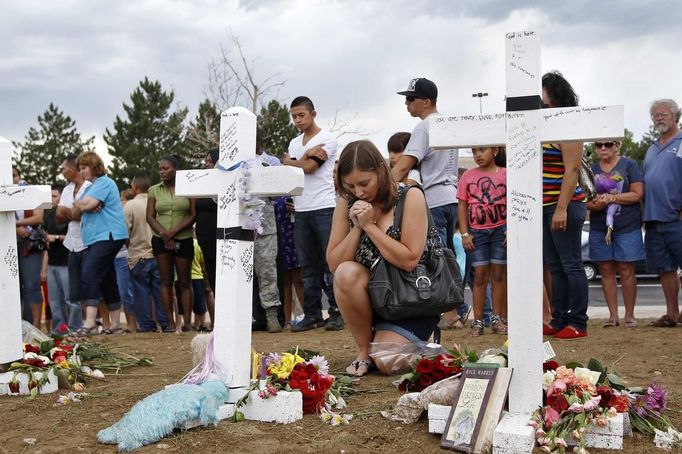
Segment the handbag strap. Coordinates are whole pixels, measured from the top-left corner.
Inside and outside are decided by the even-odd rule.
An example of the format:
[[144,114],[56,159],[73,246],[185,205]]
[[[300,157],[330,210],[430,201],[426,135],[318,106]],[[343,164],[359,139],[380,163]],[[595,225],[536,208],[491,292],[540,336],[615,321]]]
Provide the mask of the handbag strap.
[[[418,185],[407,185],[402,194],[399,198],[395,208],[393,224],[394,230],[400,230],[404,209],[405,201],[408,191],[413,188],[417,188],[424,193],[424,191],[422,187]],[[427,231],[427,239],[430,235],[430,234],[435,227],[430,211],[427,204],[426,208],[428,224]],[[441,238],[437,235],[434,235],[438,238],[439,243]]]

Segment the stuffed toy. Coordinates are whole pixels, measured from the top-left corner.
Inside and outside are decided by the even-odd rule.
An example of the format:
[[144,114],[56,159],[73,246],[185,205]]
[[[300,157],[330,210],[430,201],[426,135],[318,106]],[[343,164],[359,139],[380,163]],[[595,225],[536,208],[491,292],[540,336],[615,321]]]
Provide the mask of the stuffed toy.
[[97,437],[99,442],[107,444],[118,444],[118,452],[128,452],[157,441],[170,434],[174,429],[194,420],[199,420],[202,426],[215,425],[219,422],[218,409],[225,401],[228,393],[226,386],[219,380],[212,380],[199,384],[177,384],[153,394],[139,402],[115,424],[98,432]]

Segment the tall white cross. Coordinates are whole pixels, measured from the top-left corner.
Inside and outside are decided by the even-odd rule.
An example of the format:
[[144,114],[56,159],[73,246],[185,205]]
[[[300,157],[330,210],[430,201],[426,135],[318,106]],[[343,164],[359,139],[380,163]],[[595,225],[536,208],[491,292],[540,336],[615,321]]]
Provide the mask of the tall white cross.
[[[256,116],[243,107],[233,107],[222,113],[220,132],[220,157],[215,169],[178,171],[176,175],[176,194],[191,197],[218,197],[216,278],[215,301],[214,341],[216,358],[224,368],[232,374],[229,402],[234,402],[242,396],[250,382],[251,352],[252,294],[254,240],[254,231],[242,229],[247,223],[243,204],[239,199],[239,183],[244,171],[238,164],[256,157]],[[304,174],[301,169],[288,166],[265,167],[256,166],[248,170],[251,174],[246,192],[254,197],[261,197],[285,195],[299,195],[303,192]]]
[[15,211],[20,210],[30,210],[42,208],[51,208],[51,187],[47,185],[33,186],[14,186],[12,178],[11,143],[0,136],[0,258],[1,262],[0,283],[0,305],[2,309],[2,315],[0,319],[0,364],[7,363],[20,359],[23,355],[22,340],[20,290],[16,234]]
[[542,364],[543,360],[542,335],[542,212],[542,143],[553,143],[565,141],[591,141],[601,139],[623,137],[623,106],[608,106],[541,109],[541,85],[540,40],[538,34],[530,30],[506,34],[506,70],[507,114],[438,117],[430,120],[430,145],[435,148],[472,147],[507,145],[507,262],[509,345],[509,362],[514,371],[510,391],[509,407],[511,412],[530,414],[542,404]]

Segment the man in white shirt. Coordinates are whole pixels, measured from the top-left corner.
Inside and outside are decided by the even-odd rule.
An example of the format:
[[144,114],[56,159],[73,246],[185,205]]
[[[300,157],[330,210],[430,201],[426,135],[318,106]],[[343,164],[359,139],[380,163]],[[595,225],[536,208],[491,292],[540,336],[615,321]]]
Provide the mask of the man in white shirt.
[[[303,195],[293,198],[296,213],[294,232],[297,253],[300,264],[304,291],[304,319],[293,327],[291,331],[305,331],[323,326],[328,330],[342,330],[344,324],[333,294],[333,278],[326,261],[326,251],[331,229],[332,217],[336,202],[333,178],[333,173],[337,150],[337,140],[331,133],[320,128],[315,122],[316,112],[312,102],[308,97],[300,96],[291,101],[290,111],[294,124],[303,133],[290,141],[288,153],[284,156],[283,164],[302,168],[305,174]],[[329,317],[326,322],[322,319],[321,302],[322,289],[327,294],[329,305]]]
[[62,244],[69,250],[68,268],[69,274],[69,295],[68,299],[69,309],[69,317],[68,326],[71,331],[76,331],[82,328],[81,287],[81,274],[83,255],[85,248],[82,239],[80,217],[73,216],[71,210],[73,203],[91,183],[83,178],[76,165],[76,156],[70,153],[59,167],[68,184],[63,190],[57,209],[55,218],[58,223],[68,222],[68,232]]

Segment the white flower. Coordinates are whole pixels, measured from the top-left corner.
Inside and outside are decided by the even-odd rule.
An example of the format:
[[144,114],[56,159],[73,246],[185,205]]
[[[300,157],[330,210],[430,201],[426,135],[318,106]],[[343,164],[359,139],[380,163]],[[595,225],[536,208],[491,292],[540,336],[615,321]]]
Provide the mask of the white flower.
[[497,354],[498,355],[491,355],[485,356],[481,358],[477,361],[478,363],[497,364],[499,364],[501,368],[502,367],[506,367],[507,363],[507,361],[505,357],[501,355]]
[[550,385],[556,378],[556,372],[551,370],[548,370],[548,371],[544,373],[542,378],[543,384],[543,388],[546,390]]
[[88,374],[88,375],[94,378],[101,379],[102,379],[105,377],[102,371],[97,369],[93,370]]
[[586,368],[576,367],[574,371],[575,375],[578,379],[584,379],[592,385],[596,385],[596,384],[602,372],[592,371]]

